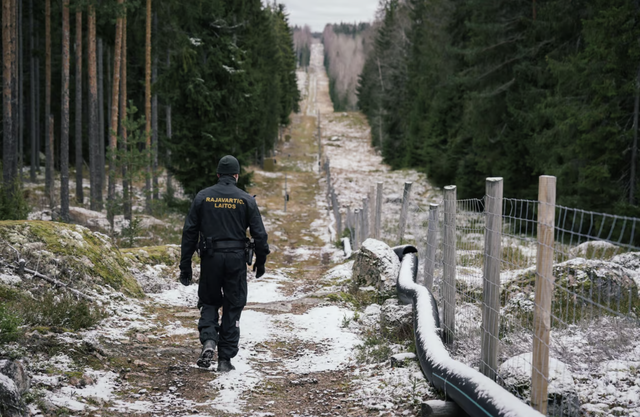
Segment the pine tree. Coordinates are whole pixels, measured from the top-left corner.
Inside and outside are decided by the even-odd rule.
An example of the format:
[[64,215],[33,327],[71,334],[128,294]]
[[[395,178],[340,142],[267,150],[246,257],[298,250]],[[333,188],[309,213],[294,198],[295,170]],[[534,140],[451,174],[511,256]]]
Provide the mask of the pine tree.
[[61,210],[60,214],[63,221],[69,221],[69,134],[70,114],[69,110],[70,100],[69,84],[70,80],[70,30],[69,7],[69,0],[63,0],[62,7],[62,82],[62,97],[61,138],[60,157],[61,179]]

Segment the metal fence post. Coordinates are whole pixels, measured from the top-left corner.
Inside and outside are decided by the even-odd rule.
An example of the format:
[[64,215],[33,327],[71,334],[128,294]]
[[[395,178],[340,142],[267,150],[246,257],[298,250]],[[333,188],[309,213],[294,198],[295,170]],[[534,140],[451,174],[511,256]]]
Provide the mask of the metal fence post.
[[483,281],[483,295],[482,312],[481,355],[480,372],[495,381],[498,367],[499,331],[500,315],[500,280],[502,219],[503,178],[486,178],[485,226],[485,239]]
[[403,195],[402,205],[399,223],[398,242],[399,245],[402,244],[408,212],[412,182],[405,182],[404,186]]
[[432,290],[435,267],[435,258],[437,246],[438,220],[438,204],[430,204],[428,226],[426,249],[424,268],[424,285],[427,289]]
[[547,414],[548,380],[549,368],[549,349],[551,318],[551,307],[553,295],[554,278],[553,273],[554,234],[556,191],[556,177],[550,176],[540,176],[539,180],[538,211],[538,227],[537,231],[538,239],[537,262],[535,293],[534,326],[531,401],[532,407],[545,415]]
[[381,231],[382,203],[382,198],[383,182],[377,182],[376,189],[375,211],[374,230],[374,236],[376,239],[380,239]]
[[443,304],[444,342],[449,344],[453,342],[455,331],[455,307],[456,285],[456,215],[457,207],[456,186],[446,186],[444,189],[444,242],[443,277]]

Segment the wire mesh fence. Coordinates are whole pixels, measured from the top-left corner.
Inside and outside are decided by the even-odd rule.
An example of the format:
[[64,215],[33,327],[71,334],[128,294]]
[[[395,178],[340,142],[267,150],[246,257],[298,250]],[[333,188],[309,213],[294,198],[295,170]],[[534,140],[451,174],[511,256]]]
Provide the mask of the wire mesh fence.
[[[453,358],[490,376],[525,402],[552,416],[613,415],[640,416],[638,408],[640,391],[640,298],[637,290],[640,284],[640,219],[586,211],[545,202],[507,198],[485,195],[482,199],[450,200],[446,197],[436,205],[410,196],[406,185],[403,193],[384,196],[382,203],[385,207],[379,228],[379,239],[390,245],[411,244],[418,248],[420,261],[418,281],[432,290],[440,308],[442,336]],[[539,391],[538,380],[544,385],[544,404],[536,404],[535,392]],[[358,207],[359,216],[369,213],[368,225],[375,225],[373,210]],[[367,226],[353,215],[346,227],[358,229]],[[360,246],[374,232],[368,231],[355,239]],[[491,249],[490,235],[497,235],[498,250]],[[551,220],[539,221],[542,211],[551,215]],[[541,267],[546,261],[549,273],[545,274]],[[370,197],[369,208],[379,203]],[[541,295],[546,284],[549,288],[547,296]],[[544,237],[545,221],[550,232]],[[546,296],[548,304],[540,302]]]

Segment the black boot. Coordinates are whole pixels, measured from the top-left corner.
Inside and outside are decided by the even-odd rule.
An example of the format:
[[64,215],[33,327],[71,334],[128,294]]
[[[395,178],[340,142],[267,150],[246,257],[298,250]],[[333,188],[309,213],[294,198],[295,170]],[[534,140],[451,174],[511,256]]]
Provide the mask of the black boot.
[[203,348],[200,356],[197,361],[197,366],[203,368],[209,368],[213,359],[214,353],[216,346],[215,340],[208,340],[203,344]]
[[218,362],[218,366],[217,371],[220,372],[225,373],[235,369],[235,368],[228,359],[219,359]]

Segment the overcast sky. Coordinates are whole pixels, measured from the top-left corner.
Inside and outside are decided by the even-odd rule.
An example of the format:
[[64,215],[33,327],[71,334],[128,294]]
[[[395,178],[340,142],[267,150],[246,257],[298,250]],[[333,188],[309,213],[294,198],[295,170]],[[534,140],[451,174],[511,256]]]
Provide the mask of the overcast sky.
[[289,21],[291,26],[297,25],[302,26],[306,24],[310,26],[313,32],[322,32],[326,23],[355,22],[372,22],[375,16],[375,12],[378,4],[378,0],[278,0],[278,3],[284,4],[289,15]]

